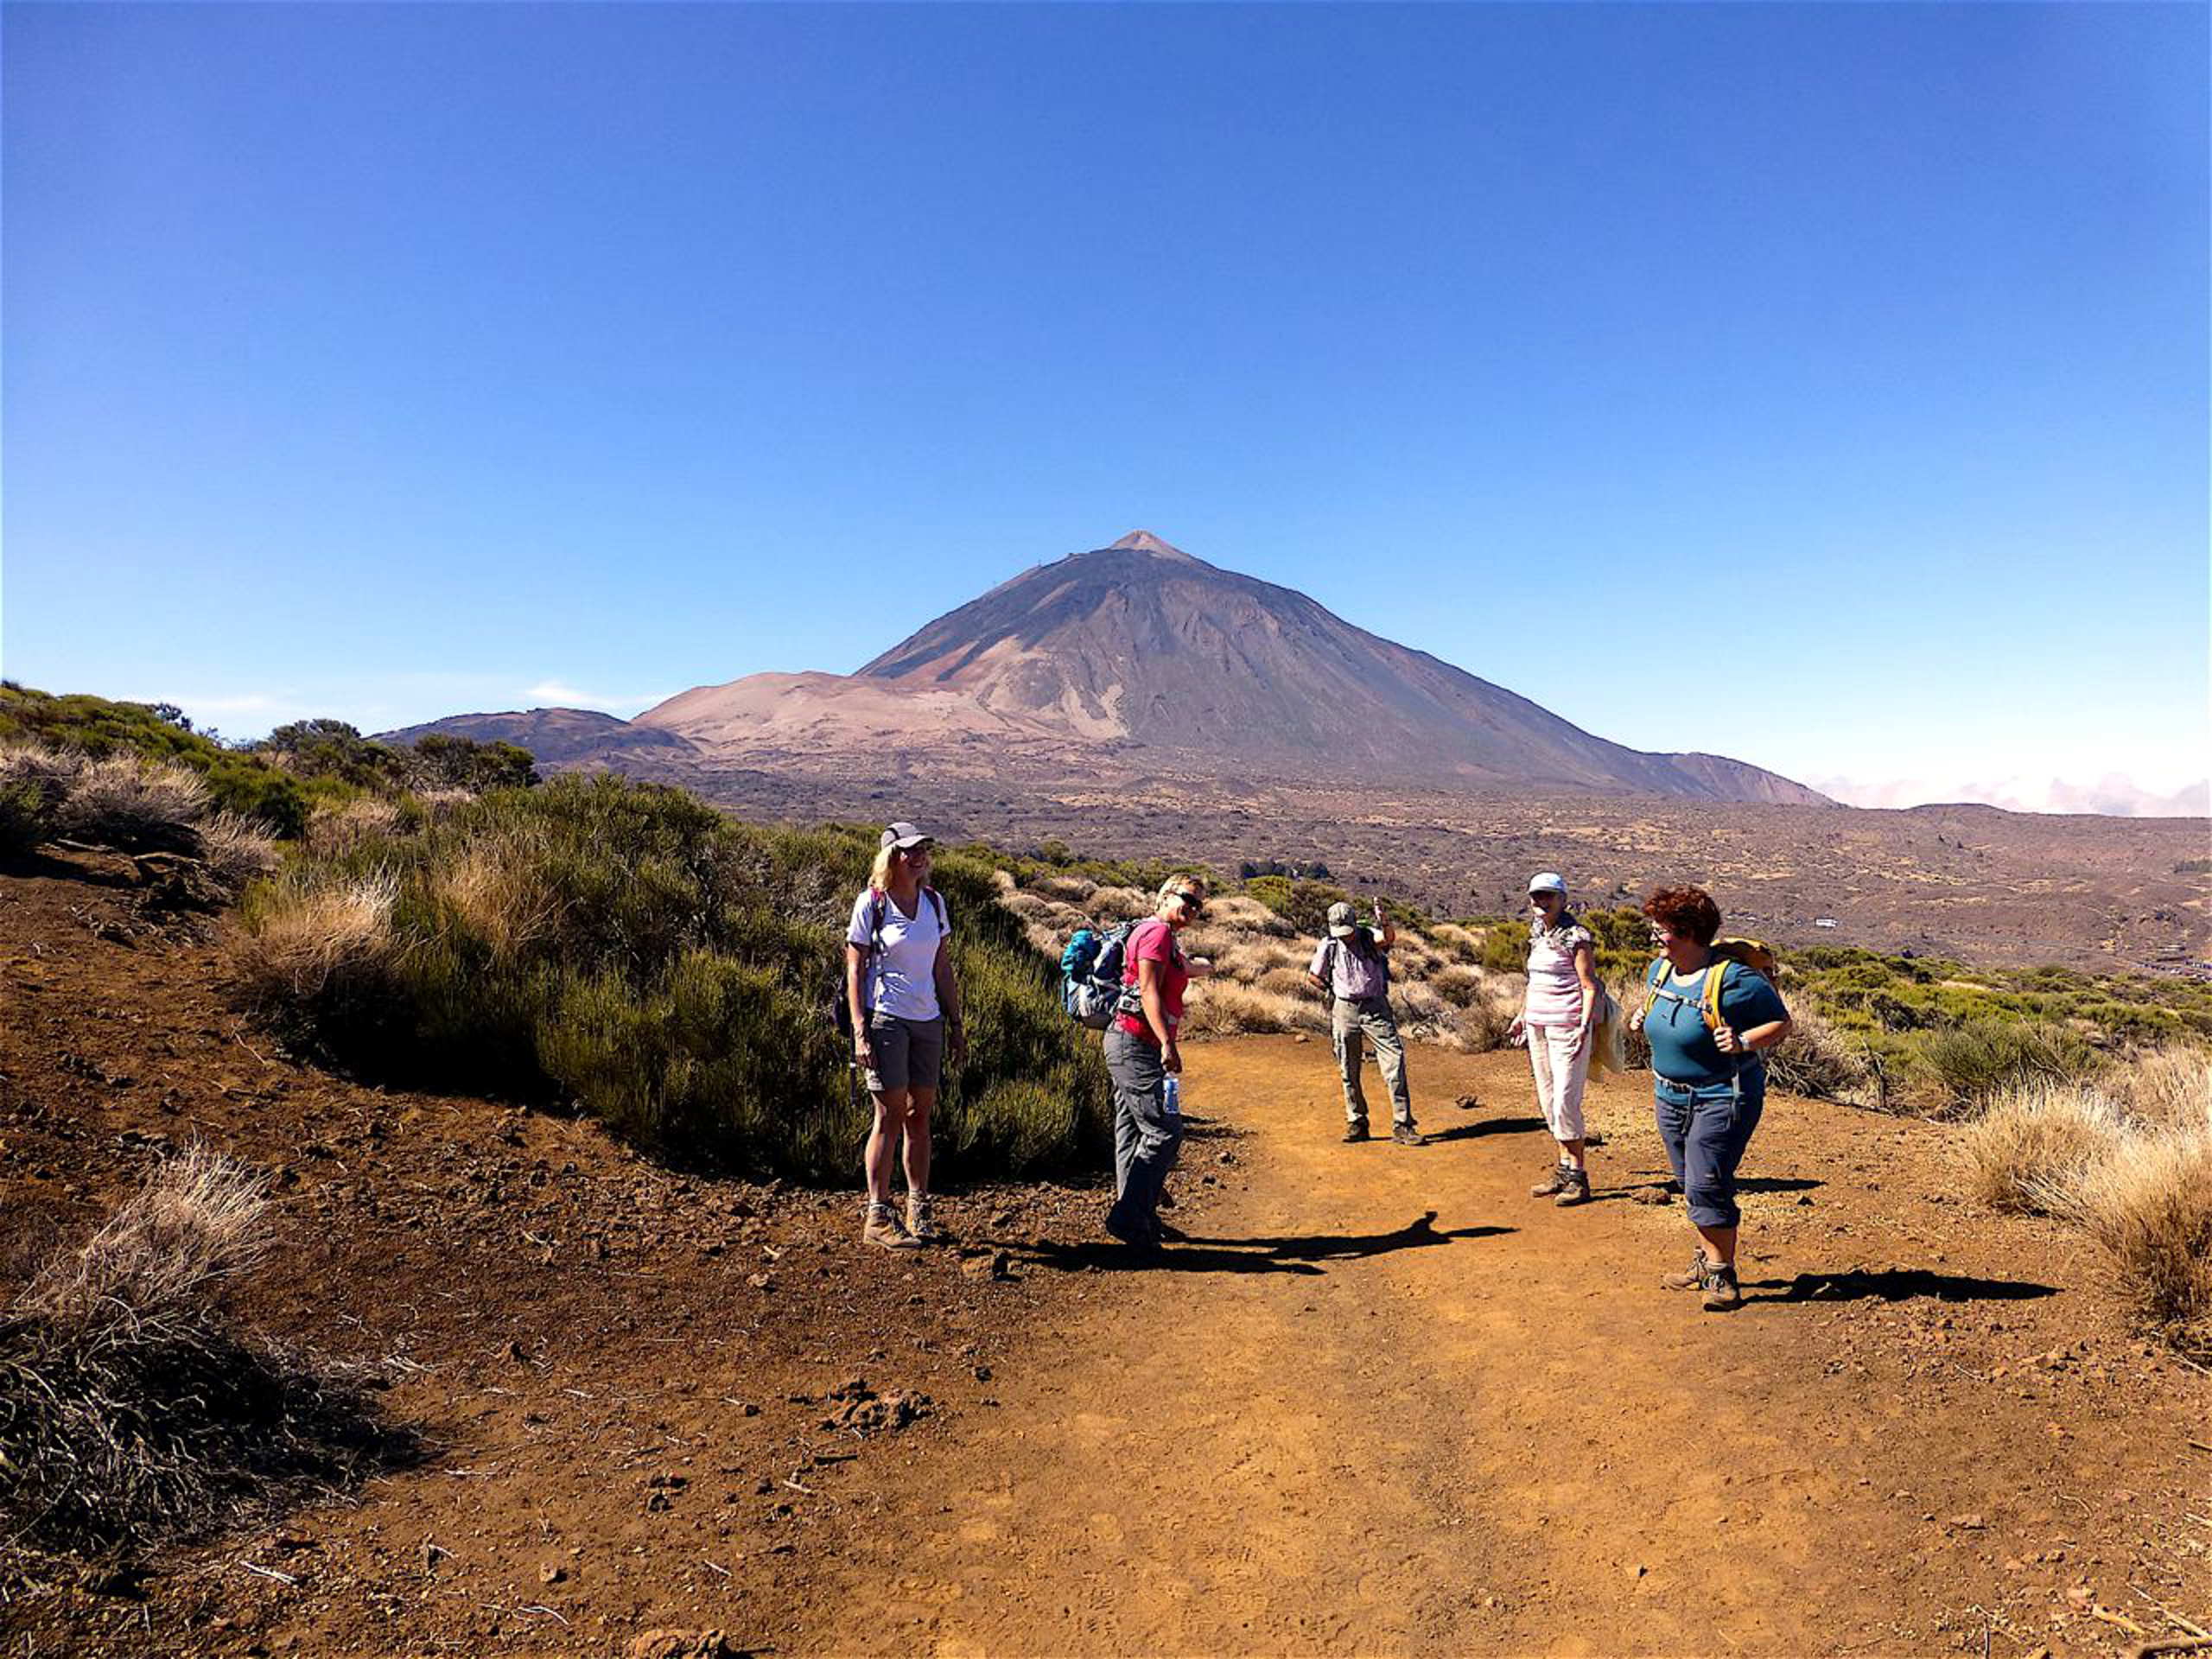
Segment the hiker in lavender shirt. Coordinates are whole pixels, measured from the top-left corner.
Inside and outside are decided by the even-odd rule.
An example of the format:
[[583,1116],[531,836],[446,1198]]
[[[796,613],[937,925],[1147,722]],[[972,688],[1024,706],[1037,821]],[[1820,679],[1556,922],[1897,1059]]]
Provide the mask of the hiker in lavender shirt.
[[1363,1046],[1371,1044],[1392,1099],[1395,1142],[1408,1146],[1425,1146],[1428,1141],[1415,1128],[1405,1069],[1405,1052],[1388,995],[1389,978],[1388,953],[1395,942],[1395,930],[1376,902],[1370,925],[1358,925],[1352,905],[1339,901],[1327,912],[1327,934],[1321,942],[1308,969],[1308,980],[1331,1001],[1332,1034],[1346,1106],[1346,1144],[1370,1140],[1367,1105],[1362,1084]]
[[1588,1202],[1591,1196],[1586,1163],[1583,1099],[1601,999],[1594,971],[1594,938],[1567,908],[1566,883],[1556,872],[1542,872],[1530,878],[1529,897],[1532,915],[1524,1004],[1508,1030],[1509,1043],[1527,1043],[1537,1099],[1559,1149],[1556,1165],[1531,1190],[1531,1197],[1549,1197],[1562,1208]]

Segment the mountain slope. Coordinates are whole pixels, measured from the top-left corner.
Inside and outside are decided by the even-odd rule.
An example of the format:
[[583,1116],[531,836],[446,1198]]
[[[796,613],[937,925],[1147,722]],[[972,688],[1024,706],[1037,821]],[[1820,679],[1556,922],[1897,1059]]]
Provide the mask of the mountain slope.
[[1596,737],[1513,692],[1348,623],[1302,594],[1199,561],[1143,531],[1107,547],[1030,569],[925,626],[850,676],[760,676],[688,692],[641,715],[638,723],[736,753],[859,751],[891,741],[907,752],[1004,745],[1011,756],[1069,764],[1111,754],[1242,773],[1544,787],[1615,793],[1820,804],[1826,798],[1773,773],[1719,756],[1645,754]]

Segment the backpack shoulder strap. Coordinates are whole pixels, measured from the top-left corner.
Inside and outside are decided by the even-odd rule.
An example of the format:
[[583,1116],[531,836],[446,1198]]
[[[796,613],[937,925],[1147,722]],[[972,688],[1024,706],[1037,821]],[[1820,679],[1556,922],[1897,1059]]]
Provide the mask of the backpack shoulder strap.
[[1732,957],[1716,956],[1711,963],[1702,1000],[1708,1029],[1718,1030],[1723,1023],[1720,1008],[1721,999],[1727,970],[1734,963]]
[[1643,1013],[1648,1015],[1654,1003],[1667,971],[1666,958],[1661,957],[1654,960],[1646,972],[1644,984],[1646,994],[1643,1004]]
[[923,890],[927,895],[936,912],[941,931],[949,930],[944,903],[941,895],[933,887],[925,887]]

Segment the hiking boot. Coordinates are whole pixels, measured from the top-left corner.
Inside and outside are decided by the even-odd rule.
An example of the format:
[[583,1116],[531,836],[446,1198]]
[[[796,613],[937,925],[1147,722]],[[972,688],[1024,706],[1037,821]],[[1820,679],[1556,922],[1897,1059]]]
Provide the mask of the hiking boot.
[[1351,1144],[1368,1141],[1371,1137],[1368,1124],[1363,1121],[1349,1123],[1342,1138],[1344,1144]]
[[1661,1281],[1662,1287],[1673,1290],[1703,1290],[1706,1287],[1708,1276],[1708,1264],[1701,1250],[1694,1255],[1687,1270],[1663,1276]]
[[1124,1221],[1116,1211],[1109,1210],[1103,1223],[1105,1231],[1140,1256],[1154,1256],[1160,1254],[1160,1240],[1156,1230],[1140,1230]]
[[1586,1169],[1564,1168],[1558,1173],[1560,1185],[1553,1200],[1556,1207],[1570,1207],[1589,1202],[1591,1198],[1589,1178]]
[[1547,1176],[1531,1186],[1529,1192],[1530,1198],[1541,1198],[1556,1196],[1566,1189],[1572,1169],[1570,1166],[1562,1163],[1553,1166]]
[[944,1242],[946,1235],[933,1219],[930,1200],[926,1198],[909,1197],[904,1230],[920,1245]]
[[1703,1310],[1719,1312],[1732,1311],[1740,1306],[1742,1296],[1733,1266],[1711,1268],[1707,1272],[1702,1300]]
[[1408,1147],[1424,1147],[1430,1144],[1429,1137],[1417,1130],[1412,1123],[1396,1123],[1392,1131],[1392,1140],[1396,1144]]
[[868,1209],[862,1233],[863,1242],[889,1249],[911,1250],[921,1248],[922,1242],[912,1235],[901,1225],[888,1205],[871,1204]]

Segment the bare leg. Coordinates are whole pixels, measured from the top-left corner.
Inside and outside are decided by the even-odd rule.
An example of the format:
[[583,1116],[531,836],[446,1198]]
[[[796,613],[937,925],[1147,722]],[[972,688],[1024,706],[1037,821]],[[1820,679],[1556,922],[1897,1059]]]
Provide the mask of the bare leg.
[[1699,1226],[1695,1228],[1702,1244],[1703,1253],[1709,1263],[1718,1268],[1732,1268],[1734,1264],[1738,1230],[1735,1225],[1714,1227]]
[[931,1116],[938,1093],[935,1088],[915,1087],[909,1091],[909,1106],[905,1120],[904,1166],[909,1195],[924,1196],[930,1192],[931,1154]]
[[903,1089],[878,1091],[874,1096],[876,1114],[865,1151],[865,1168],[869,1201],[887,1205],[891,1202],[893,1163],[896,1144],[904,1137],[910,1103],[910,1091]]

